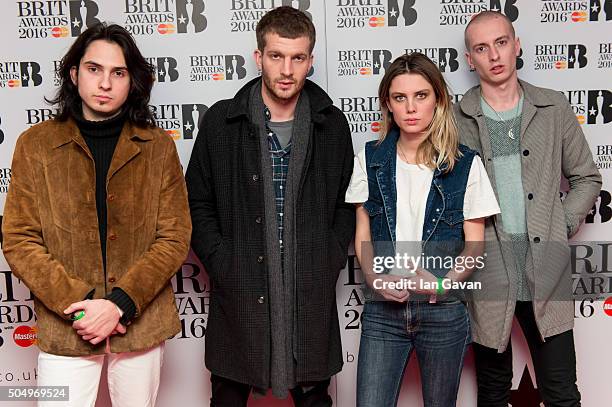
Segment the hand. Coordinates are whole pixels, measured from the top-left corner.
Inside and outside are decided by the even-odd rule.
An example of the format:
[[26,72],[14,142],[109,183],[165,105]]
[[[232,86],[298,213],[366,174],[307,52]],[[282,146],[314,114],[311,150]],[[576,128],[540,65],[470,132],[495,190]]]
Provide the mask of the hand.
[[408,301],[409,293],[408,289],[403,289],[387,288],[384,283],[394,282],[398,283],[407,279],[405,277],[387,274],[373,274],[367,273],[365,277],[366,284],[388,301],[401,302]]
[[438,280],[433,274],[428,271],[421,268],[416,268],[416,274],[409,280],[415,282],[414,287],[411,291],[416,294],[429,295],[437,295],[437,288],[423,288],[426,287],[437,287]]
[[94,300],[87,300],[74,303],[69,306],[63,313],[70,314],[80,310],[85,311],[85,316],[81,319],[73,323],[73,327],[82,338],[94,345],[98,344],[109,336],[116,328],[119,323],[120,313],[116,305],[110,301],[105,299],[98,299]]
[[126,333],[127,329],[126,328],[123,324],[119,323],[117,325],[111,333],[110,335],[122,334],[122,335]]

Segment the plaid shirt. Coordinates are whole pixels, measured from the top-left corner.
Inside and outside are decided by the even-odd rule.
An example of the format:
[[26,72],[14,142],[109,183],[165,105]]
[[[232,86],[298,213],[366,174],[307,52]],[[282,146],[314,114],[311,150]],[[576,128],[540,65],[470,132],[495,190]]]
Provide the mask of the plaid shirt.
[[281,254],[282,255],[284,247],[283,245],[284,205],[286,182],[288,172],[291,147],[291,140],[283,149],[276,135],[269,127],[269,122],[271,118],[271,114],[267,106],[264,111],[265,115],[266,131],[268,136],[269,150],[271,158],[273,181],[275,196],[277,220],[278,236]]

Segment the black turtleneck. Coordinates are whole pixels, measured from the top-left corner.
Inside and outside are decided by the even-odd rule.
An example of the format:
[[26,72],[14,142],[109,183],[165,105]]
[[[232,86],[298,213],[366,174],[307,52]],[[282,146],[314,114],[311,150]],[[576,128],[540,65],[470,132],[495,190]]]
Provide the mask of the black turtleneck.
[[[122,130],[126,120],[125,111],[112,118],[101,121],[88,121],[79,113],[73,116],[94,160],[96,179],[96,205],[98,220],[99,232],[104,272],[106,281],[106,263],[107,217],[107,202],[106,181],[111,161]],[[121,308],[124,313],[121,321],[124,325],[133,318],[136,311],[135,305],[129,296],[120,288],[113,288],[112,292],[105,297]]]

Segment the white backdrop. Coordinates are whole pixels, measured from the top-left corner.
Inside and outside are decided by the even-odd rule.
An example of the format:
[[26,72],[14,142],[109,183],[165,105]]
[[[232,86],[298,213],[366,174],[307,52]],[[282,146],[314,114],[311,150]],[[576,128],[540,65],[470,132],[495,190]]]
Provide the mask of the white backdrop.
[[[610,139],[612,112],[611,74],[612,70],[612,0],[255,0],[74,0],[2,1],[0,75],[0,210],[3,206],[10,179],[11,155],[18,135],[28,127],[48,118],[52,111],[42,98],[52,96],[58,87],[54,68],[82,28],[98,20],[114,22],[125,26],[134,34],[143,54],[156,65],[158,73],[151,104],[160,125],[173,136],[185,167],[197,132],[195,125],[208,106],[221,98],[230,98],[245,82],[257,74],[252,56],[255,45],[254,25],[268,9],[287,4],[310,13],[318,32],[313,79],[329,93],[351,122],[355,152],[363,148],[364,142],[377,136],[380,118],[376,93],[379,80],[393,57],[418,49],[437,61],[458,100],[477,81],[464,59],[463,30],[471,14],[488,9],[501,10],[513,20],[522,43],[519,75],[532,83],[562,91],[573,105],[605,180],[601,196],[575,241],[612,240],[609,223],[612,213],[610,194],[612,151]],[[157,406],[208,406],[210,388],[209,373],[203,365],[205,327],[207,318],[209,293],[206,276],[198,261],[191,257],[173,281],[184,331],[167,343],[162,386]],[[607,406],[612,395],[609,379],[612,330],[612,266],[607,246],[587,257],[595,269],[589,277],[573,275],[576,291],[588,299],[576,302],[576,336],[579,385],[585,407]],[[0,386],[35,384],[37,348],[33,343],[36,323],[29,292],[12,274],[0,255]],[[352,255],[337,284],[338,310],[342,327],[345,367],[335,378],[330,388],[337,407],[353,406],[362,299],[359,267]],[[537,406],[532,400],[534,375],[522,334],[514,330],[514,357],[513,406]],[[412,359],[405,378],[399,405],[421,406],[417,365]],[[471,352],[465,366],[460,392],[459,406],[475,406],[475,384]],[[292,403],[268,398],[251,402],[255,406],[284,406]],[[101,395],[98,406],[110,405],[105,395]],[[605,310],[605,299],[611,305]]]

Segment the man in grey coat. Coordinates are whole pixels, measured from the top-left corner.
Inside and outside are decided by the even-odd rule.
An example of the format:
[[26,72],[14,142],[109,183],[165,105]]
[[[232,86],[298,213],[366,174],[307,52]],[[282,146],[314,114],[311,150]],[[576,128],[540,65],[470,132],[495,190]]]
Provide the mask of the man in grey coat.
[[[568,237],[576,233],[601,190],[601,177],[594,163],[588,144],[572,109],[562,93],[550,89],[540,88],[518,79],[515,60],[520,52],[520,44],[509,19],[500,13],[487,11],[476,15],[465,29],[466,56],[471,68],[477,72],[481,84],[469,90],[455,109],[462,143],[480,152],[501,208],[501,214],[487,221],[485,235],[488,258],[485,269],[479,275],[483,288],[469,305],[471,313],[478,387],[478,406],[508,406],[512,377],[512,354],[509,336],[515,315],[528,342],[535,369],[538,390],[546,406],[580,406],[580,395],[576,383],[576,367],[573,334],[573,303],[571,295]],[[563,175],[569,181],[569,191],[564,200],[560,200],[560,184]]]

